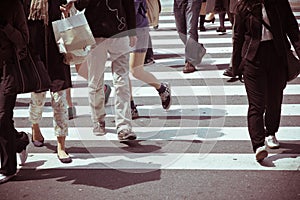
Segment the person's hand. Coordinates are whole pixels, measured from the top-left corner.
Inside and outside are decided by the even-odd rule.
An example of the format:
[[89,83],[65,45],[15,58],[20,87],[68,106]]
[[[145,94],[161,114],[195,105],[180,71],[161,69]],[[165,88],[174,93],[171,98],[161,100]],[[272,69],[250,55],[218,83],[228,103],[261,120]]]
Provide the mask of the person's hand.
[[65,17],[69,16],[70,10],[72,8],[74,1],[71,1],[66,4],[61,6],[60,5],[60,9],[62,13],[63,13]]
[[135,36],[130,36],[129,39],[130,39],[129,44],[130,47],[134,47],[135,46],[137,41],[137,37]]
[[1,28],[5,27],[8,23],[7,20],[1,17],[0,18],[0,28]]

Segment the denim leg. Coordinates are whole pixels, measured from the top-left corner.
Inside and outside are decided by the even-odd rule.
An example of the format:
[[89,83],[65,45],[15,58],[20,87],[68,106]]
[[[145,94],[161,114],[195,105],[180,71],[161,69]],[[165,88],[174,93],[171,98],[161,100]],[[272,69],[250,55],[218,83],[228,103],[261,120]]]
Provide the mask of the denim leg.
[[68,124],[67,107],[66,94],[66,90],[64,90],[56,92],[52,93],[51,91],[51,102],[53,110],[54,117],[53,118],[53,124],[56,136],[67,136],[68,134]]
[[186,22],[187,28],[186,26],[187,32],[187,39],[191,38],[192,39],[198,42],[198,23],[200,10],[202,1],[200,0],[188,0],[188,4],[187,5],[185,14]]
[[185,45],[185,60],[190,62],[194,65],[200,64],[198,63],[202,61],[202,56],[200,60],[198,51],[194,51],[199,49],[198,38],[198,24],[199,14],[201,6],[202,1],[200,0],[174,0],[174,8],[173,6],[176,25],[177,30],[180,38]]
[[131,110],[130,103],[129,68],[129,37],[124,37],[122,38],[117,38],[109,39],[111,44],[109,50],[112,62],[113,81],[115,89],[115,120],[118,133],[119,132],[124,129],[129,129],[130,131],[132,127],[131,122]]
[[88,61],[88,68],[89,78],[88,82],[89,92],[89,102],[91,109],[91,114],[92,122],[95,123],[104,120],[105,114],[106,116],[105,107],[104,82],[104,75],[105,65],[107,58],[107,44],[110,44],[103,38],[95,38],[96,42],[96,45],[92,50],[89,56]]
[[185,16],[185,14],[187,6],[187,0],[174,0],[174,5],[173,7],[175,20],[177,31],[179,35],[180,38],[184,44],[186,44],[187,38],[187,22]]
[[29,106],[29,121],[33,124],[39,124],[42,118],[43,108],[45,103],[46,97],[46,92],[36,93],[32,92],[31,95],[31,100]]

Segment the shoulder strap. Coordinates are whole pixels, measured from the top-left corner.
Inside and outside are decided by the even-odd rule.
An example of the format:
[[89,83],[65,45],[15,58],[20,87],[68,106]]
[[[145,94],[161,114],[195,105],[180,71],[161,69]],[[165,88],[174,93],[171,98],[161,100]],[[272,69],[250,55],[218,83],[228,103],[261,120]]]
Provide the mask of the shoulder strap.
[[252,13],[252,10],[249,10],[251,15],[258,20],[272,33],[271,26],[264,21],[264,20],[259,18]]
[[146,18],[146,14],[147,12],[142,2],[139,4],[138,13],[140,14],[145,18]]

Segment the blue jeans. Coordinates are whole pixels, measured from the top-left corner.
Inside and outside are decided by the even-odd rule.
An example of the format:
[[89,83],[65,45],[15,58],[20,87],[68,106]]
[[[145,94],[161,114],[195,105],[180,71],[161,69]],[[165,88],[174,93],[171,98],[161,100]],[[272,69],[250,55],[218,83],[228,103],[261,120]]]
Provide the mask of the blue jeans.
[[177,31],[179,34],[179,36],[182,41],[185,45],[185,53],[186,61],[190,62],[194,65],[199,64],[194,62],[194,61],[199,59],[194,56],[198,56],[192,53],[195,49],[199,47],[198,40],[198,21],[202,0],[174,0],[174,6],[173,6],[176,25]]

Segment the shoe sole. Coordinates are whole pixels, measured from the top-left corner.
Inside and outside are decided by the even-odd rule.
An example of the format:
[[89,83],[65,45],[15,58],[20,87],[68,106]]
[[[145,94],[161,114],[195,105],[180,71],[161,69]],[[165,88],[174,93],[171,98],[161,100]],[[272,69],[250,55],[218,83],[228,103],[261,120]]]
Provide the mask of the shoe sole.
[[96,136],[102,136],[106,135],[106,132],[102,133],[103,132],[94,132],[92,133]]
[[155,64],[155,62],[153,60],[152,62],[146,63],[144,63],[144,66],[149,66]]
[[268,152],[265,150],[262,151],[257,154],[256,155],[256,159],[259,163],[261,161],[268,156]]
[[197,69],[190,71],[183,71],[183,73],[192,73],[198,70],[195,70]]
[[267,147],[271,149],[277,149],[281,146],[277,145],[279,146],[270,146],[266,144]]
[[273,149],[277,149],[281,146],[280,145],[272,146],[268,145],[267,141],[265,141],[265,144],[268,148]]
[[123,141],[136,140],[137,137],[134,135],[130,135],[126,137],[119,137],[117,138],[121,141]]

